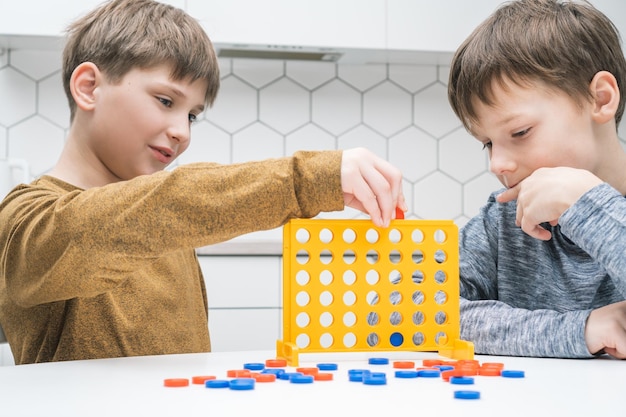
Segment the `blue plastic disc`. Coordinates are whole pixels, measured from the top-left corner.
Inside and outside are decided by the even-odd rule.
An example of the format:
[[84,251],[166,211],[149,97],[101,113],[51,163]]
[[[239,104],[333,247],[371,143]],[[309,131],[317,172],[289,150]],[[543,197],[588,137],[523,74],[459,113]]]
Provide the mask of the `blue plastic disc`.
[[502,377],[511,378],[523,378],[526,376],[525,375],[524,371],[518,370],[503,370],[501,371],[501,375]]
[[404,338],[402,334],[398,332],[391,334],[389,341],[390,339],[390,344],[395,347],[398,347],[402,345],[404,341]]
[[227,380],[209,380],[205,381],[205,387],[208,388],[227,388],[230,386],[230,382]]
[[264,369],[265,367],[266,366],[262,363],[245,363],[243,366],[244,369],[255,371],[260,371]]
[[349,375],[349,381],[352,382],[362,382],[365,374],[361,373],[355,373]]
[[270,373],[278,375],[286,372],[285,369],[279,368],[266,368],[261,371],[261,373]]
[[336,370],[338,369],[338,365],[335,363],[321,363],[317,364],[317,366],[318,369],[324,371],[331,371]]
[[399,370],[395,372],[395,377],[398,378],[416,378],[418,377],[418,373],[417,371],[407,370]]
[[239,379],[234,379],[230,381],[230,389],[233,390],[250,390],[254,389],[255,384],[255,380],[252,378],[237,378]]
[[280,376],[287,372],[283,369],[279,368],[267,368],[263,370],[262,369],[261,373],[266,374],[275,374],[277,378],[280,378]]
[[383,373],[373,372],[375,373],[364,374],[363,377],[363,384],[368,385],[385,385],[387,382],[386,375]]
[[277,376],[278,378],[282,380],[290,380],[292,377],[302,375],[304,374],[297,372],[285,372]]
[[369,358],[368,363],[372,365],[385,365],[389,364],[389,358],[375,357],[373,358]]
[[299,375],[294,375],[290,378],[290,382],[292,383],[299,384],[304,384],[313,383],[314,379],[314,376],[310,375],[301,374]]
[[451,384],[462,385],[470,385],[474,384],[474,378],[470,377],[452,377],[448,380]]
[[472,391],[462,390],[460,391],[454,391],[454,398],[459,399],[467,399],[472,400],[481,398],[480,397],[480,392],[478,391]]
[[364,369],[350,369],[348,372],[349,377],[349,381],[354,382],[362,382],[365,375],[371,373],[371,371]]
[[437,378],[441,376],[441,372],[440,370],[430,369],[423,369],[418,371],[418,376],[420,377],[433,378]]

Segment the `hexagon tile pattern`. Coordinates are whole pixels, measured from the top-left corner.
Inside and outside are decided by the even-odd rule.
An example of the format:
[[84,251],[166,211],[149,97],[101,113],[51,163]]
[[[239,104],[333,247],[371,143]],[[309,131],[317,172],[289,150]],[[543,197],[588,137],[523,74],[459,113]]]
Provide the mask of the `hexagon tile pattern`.
[[[192,143],[186,153],[179,158],[177,164],[201,161],[228,163],[290,155],[297,150],[338,149],[359,146],[366,147],[401,168],[404,173],[404,192],[410,209],[407,218],[452,218],[461,226],[478,211],[490,193],[501,186],[489,172],[487,159],[479,144],[467,134],[449,107],[446,94],[448,67],[432,65],[349,65],[292,61],[221,59],[222,83],[216,103],[202,115],[192,129]],[[0,60],[0,93],[4,99],[0,105],[0,158],[23,158],[30,163],[32,177],[41,175],[53,166],[60,152],[69,124],[69,113],[61,84],[60,59],[55,53],[39,54],[34,51],[9,51]],[[364,217],[350,208],[342,212],[321,214],[326,218]]]

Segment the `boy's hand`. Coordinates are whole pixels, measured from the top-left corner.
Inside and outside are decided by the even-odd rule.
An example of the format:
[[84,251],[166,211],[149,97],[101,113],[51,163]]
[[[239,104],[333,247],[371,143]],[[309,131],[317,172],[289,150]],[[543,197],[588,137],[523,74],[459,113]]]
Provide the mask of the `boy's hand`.
[[590,172],[585,170],[566,167],[556,167],[554,168],[539,168],[529,176],[513,187],[498,195],[497,201],[503,203],[517,199],[517,206],[516,225],[521,227],[524,232],[537,239],[546,240],[551,239],[551,233],[539,225],[548,221],[554,227],[558,222],[559,217],[586,192],[603,181]]
[[402,175],[400,171],[388,162],[364,148],[344,150],[342,158],[341,179],[345,205],[362,211],[369,214],[374,224],[380,227],[387,227],[394,216],[396,207],[404,211],[408,210],[402,190]]
[[585,338],[587,346],[590,352],[594,354],[603,350],[608,354],[619,359],[626,359],[626,300],[596,309],[591,312],[586,324],[585,331]]

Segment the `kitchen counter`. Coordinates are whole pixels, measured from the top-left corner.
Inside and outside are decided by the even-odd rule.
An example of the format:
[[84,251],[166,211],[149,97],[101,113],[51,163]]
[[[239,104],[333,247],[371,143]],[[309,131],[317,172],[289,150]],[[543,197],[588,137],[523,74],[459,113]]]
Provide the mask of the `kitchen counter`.
[[274,240],[234,240],[198,248],[196,251],[198,255],[222,255],[245,256],[282,256],[282,242]]
[[282,256],[283,246],[282,237],[283,239],[283,228],[279,227],[274,229],[255,232],[239,236],[228,241],[202,247],[196,250],[198,255],[212,255],[216,256],[220,255],[263,256]]

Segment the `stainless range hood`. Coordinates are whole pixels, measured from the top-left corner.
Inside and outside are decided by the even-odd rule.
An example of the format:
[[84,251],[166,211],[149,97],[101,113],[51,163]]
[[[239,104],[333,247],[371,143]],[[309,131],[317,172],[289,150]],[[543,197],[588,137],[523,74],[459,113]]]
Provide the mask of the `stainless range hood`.
[[346,64],[388,64],[411,65],[427,65],[431,64],[448,65],[452,56],[452,52],[446,51],[421,51],[360,48],[347,48],[311,47],[287,45],[270,45],[221,43],[214,44],[218,57],[225,58],[259,59],[280,60],[293,60],[326,62]]
[[301,48],[295,47],[289,47],[269,46],[265,48],[244,46],[228,47],[221,47],[217,46],[217,53],[219,58],[238,58],[261,59],[292,60],[336,62],[342,57],[343,53],[327,51]]

